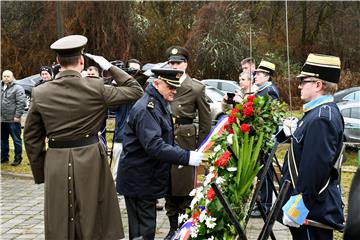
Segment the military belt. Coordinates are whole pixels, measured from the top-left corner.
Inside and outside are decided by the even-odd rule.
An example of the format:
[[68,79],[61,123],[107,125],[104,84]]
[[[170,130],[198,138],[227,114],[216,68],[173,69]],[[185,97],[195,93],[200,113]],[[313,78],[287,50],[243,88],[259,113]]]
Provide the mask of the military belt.
[[175,118],[175,124],[184,125],[188,124],[192,124],[193,123],[193,119],[187,118]]
[[81,147],[93,144],[98,142],[99,141],[97,136],[89,136],[91,137],[86,137],[74,140],[66,140],[68,141],[61,140],[49,139],[49,140],[48,144],[49,148],[70,148]]

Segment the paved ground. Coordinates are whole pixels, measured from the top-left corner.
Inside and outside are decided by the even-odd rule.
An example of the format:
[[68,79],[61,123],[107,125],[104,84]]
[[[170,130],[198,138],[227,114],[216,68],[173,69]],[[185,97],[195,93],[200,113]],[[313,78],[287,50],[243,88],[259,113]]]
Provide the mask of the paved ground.
[[[6,176],[2,176],[1,181],[1,198],[0,202],[1,210],[1,223],[0,228],[1,234],[0,238],[5,240],[12,239],[23,239],[40,240],[44,239],[43,205],[43,200],[44,194],[43,185],[35,185],[32,180],[15,178]],[[163,239],[168,230],[168,225],[167,218],[164,211],[158,211],[156,239]],[[257,239],[263,223],[261,219],[251,219],[247,229],[247,235],[249,239]],[[291,239],[288,230],[279,224],[276,224],[274,228],[274,232],[278,240],[282,240]],[[126,234],[126,239],[128,239],[128,230],[127,217],[124,200],[120,197],[119,202],[123,219],[124,226]]]

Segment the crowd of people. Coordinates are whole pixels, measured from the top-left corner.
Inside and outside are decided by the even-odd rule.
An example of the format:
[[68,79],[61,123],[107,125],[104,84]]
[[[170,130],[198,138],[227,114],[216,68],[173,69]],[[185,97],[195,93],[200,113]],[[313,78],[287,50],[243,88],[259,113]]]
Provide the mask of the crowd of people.
[[[210,108],[205,96],[205,86],[187,73],[190,55],[186,47],[172,46],[165,51],[167,66],[151,69],[153,81],[149,83],[142,80],[147,78],[141,70],[141,62],[135,59],[128,60],[125,67],[134,71],[128,72],[112,64],[106,58],[83,52],[88,39],[80,35],[70,35],[57,40],[49,47],[56,52],[60,70],[56,75],[51,67],[44,66],[40,68],[41,81],[32,89],[32,103],[27,115],[24,131],[24,141],[35,183],[45,183],[45,239],[118,239],[125,238],[117,195],[124,195],[128,215],[130,239],[155,239],[157,199],[165,198],[165,208],[169,221],[169,231],[165,239],[172,239],[179,226],[178,216],[186,211],[191,202],[190,192],[195,186],[195,168],[201,165],[206,156],[196,150],[209,133],[211,128]],[[332,96],[340,79],[340,58],[310,53],[298,77],[304,114],[300,120],[289,118],[275,138],[280,142],[291,140],[290,150],[285,158],[282,177],[293,182],[285,200],[280,221],[289,227],[294,239],[332,239],[333,230],[313,227],[304,224],[307,219],[312,219],[339,231],[345,227],[339,180],[334,164],[339,156],[342,147],[344,122]],[[25,93],[21,86],[15,83],[13,72],[6,70],[2,73],[1,116],[1,164],[9,161],[9,134],[14,142],[15,152],[13,166],[20,165],[22,158],[21,117],[24,113]],[[275,101],[280,101],[279,91],[272,80],[276,65],[263,59],[257,67],[253,58],[245,58],[241,63],[242,71],[239,75],[240,92],[225,95],[223,101],[224,113],[249,95],[262,96],[268,95]],[[108,107],[115,112],[115,131],[112,151],[113,169],[111,173],[105,143],[100,136],[105,132]],[[268,179],[260,190],[261,207],[268,214],[273,202],[273,193]],[[106,85],[100,75],[101,70],[110,72],[112,83]],[[86,57],[98,65],[85,67]],[[261,158],[266,159],[269,153],[261,152]],[[258,216],[258,209],[254,209],[252,216]],[[198,116],[199,124],[195,126],[194,119]]]

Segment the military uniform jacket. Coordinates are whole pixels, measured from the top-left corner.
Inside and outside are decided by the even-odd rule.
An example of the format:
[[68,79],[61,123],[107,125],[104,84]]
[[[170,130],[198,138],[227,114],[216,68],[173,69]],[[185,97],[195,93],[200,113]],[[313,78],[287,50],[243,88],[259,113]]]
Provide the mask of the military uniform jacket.
[[[298,178],[295,189],[291,186],[285,199],[284,204],[288,201],[289,197],[298,194],[302,194],[305,205],[309,211],[307,218],[313,220],[323,223],[338,229],[342,229],[344,220],[342,206],[341,193],[337,176],[336,171],[333,166],[341,150],[343,139],[343,133],[344,125],[342,116],[336,104],[332,102],[320,105],[306,112],[302,119],[299,120],[298,127],[293,134],[293,149],[298,171]],[[288,165],[287,155],[283,170],[283,177],[291,181]],[[330,176],[330,183],[325,190],[319,195],[320,190],[325,186]],[[281,136],[277,139],[282,141]]]
[[49,81],[34,88],[32,94],[32,103],[26,120],[24,132],[25,146],[36,184],[45,183],[45,239],[57,240],[70,239],[94,240],[117,239],[124,237],[119,206],[113,181],[104,148],[99,142],[87,146],[72,148],[51,148],[45,149],[45,138],[49,137],[49,141],[56,140],[74,140],[90,136],[96,136],[106,115],[108,107],[126,103],[131,100],[135,100],[141,96],[143,92],[136,80],[121,70],[113,66],[110,70],[119,87],[108,86],[104,85],[103,80],[95,77],[83,77],[76,71],[66,70],[59,73],[54,81]]
[[275,84],[271,81],[270,81],[261,86],[260,86],[255,94],[255,96],[263,96],[268,95],[273,99],[279,99],[280,97],[279,92]]
[[[185,125],[175,124],[175,142],[181,147],[190,150],[195,150],[207,136],[211,128],[211,123],[210,108],[205,96],[205,85],[198,81],[187,76],[185,80],[181,83],[181,87],[177,89],[177,92],[171,104],[171,108],[174,119],[175,118],[195,119],[197,113],[198,114],[199,120],[198,132],[194,124],[183,124]],[[191,166],[180,168],[176,165],[173,165],[171,173],[171,190],[173,196],[187,196],[194,187],[194,167]]]
[[173,126],[168,104],[151,83],[146,89],[144,96],[138,100],[130,111],[128,119],[125,128],[125,133],[123,143],[123,151],[119,163],[116,187],[118,192],[123,195],[129,197],[152,200],[164,197],[169,194],[170,176],[170,172],[171,164],[187,165],[189,160],[189,151],[182,149],[174,143]]

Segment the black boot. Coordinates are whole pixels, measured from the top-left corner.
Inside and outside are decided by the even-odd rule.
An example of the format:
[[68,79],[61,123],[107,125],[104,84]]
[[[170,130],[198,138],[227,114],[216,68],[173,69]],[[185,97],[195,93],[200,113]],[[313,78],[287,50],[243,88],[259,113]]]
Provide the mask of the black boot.
[[22,160],[22,157],[15,157],[15,159],[11,165],[13,166],[17,166],[21,164]]
[[165,240],[171,240],[173,236],[178,228],[178,215],[173,216],[167,217],[169,218],[170,228],[170,229],[167,235],[164,239]]
[[10,162],[9,161],[9,159],[7,158],[1,158],[1,164],[6,163]]

